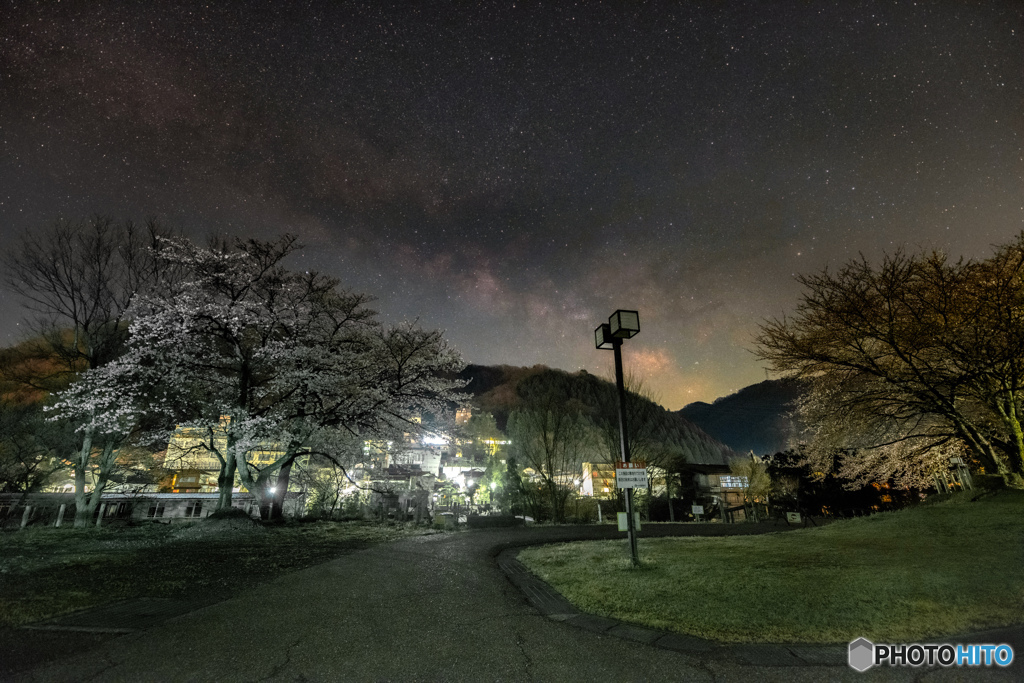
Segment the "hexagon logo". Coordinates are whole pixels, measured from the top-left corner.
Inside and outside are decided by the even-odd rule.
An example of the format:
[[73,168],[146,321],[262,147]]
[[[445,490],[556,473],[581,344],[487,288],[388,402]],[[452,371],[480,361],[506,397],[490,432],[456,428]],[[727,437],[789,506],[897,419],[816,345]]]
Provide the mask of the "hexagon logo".
[[848,655],[848,662],[849,666],[859,672],[863,672],[870,668],[873,664],[873,655],[874,647],[873,643],[864,638],[859,638],[849,644]]

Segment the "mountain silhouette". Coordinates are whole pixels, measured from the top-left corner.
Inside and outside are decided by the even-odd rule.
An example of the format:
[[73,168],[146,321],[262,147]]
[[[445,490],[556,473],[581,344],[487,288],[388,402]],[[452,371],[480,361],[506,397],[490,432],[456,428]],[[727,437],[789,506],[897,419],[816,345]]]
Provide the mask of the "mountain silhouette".
[[716,399],[713,403],[699,402],[691,403],[676,413],[690,421],[708,434],[740,453],[753,452],[757,455],[773,454],[791,447],[798,437],[801,430],[799,423],[792,415],[802,390],[800,381],[792,379],[777,379],[764,381],[744,388],[734,394]]

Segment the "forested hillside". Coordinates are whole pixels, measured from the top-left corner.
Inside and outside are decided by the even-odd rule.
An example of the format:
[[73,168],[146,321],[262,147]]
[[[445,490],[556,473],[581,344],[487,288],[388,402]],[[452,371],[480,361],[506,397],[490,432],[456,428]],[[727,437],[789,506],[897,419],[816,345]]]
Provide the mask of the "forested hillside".
[[[473,403],[479,409],[493,414],[499,429],[505,430],[509,415],[522,401],[516,387],[525,379],[531,378],[531,384],[536,388],[537,383],[554,385],[571,400],[579,404],[582,412],[597,417],[614,409],[616,398],[615,384],[584,371],[569,373],[540,365],[529,367],[468,365],[459,376],[469,382],[465,391],[473,396]],[[645,438],[667,446],[684,456],[687,462],[695,464],[724,464],[735,454],[728,446],[710,436],[684,417],[640,397],[633,397],[637,404],[634,409],[645,414]]]

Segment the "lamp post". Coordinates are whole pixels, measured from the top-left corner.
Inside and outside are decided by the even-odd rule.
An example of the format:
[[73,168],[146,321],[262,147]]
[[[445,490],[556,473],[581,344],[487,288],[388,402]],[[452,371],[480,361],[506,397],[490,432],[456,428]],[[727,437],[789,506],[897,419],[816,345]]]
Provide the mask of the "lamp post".
[[[614,353],[618,406],[621,457],[623,462],[627,463],[631,461],[628,438],[625,404],[625,393],[621,349],[623,340],[633,337],[640,331],[638,311],[620,309],[615,311],[609,318],[609,322],[598,326],[595,330],[595,348],[604,350],[612,349]],[[633,489],[629,486],[625,489],[626,501],[627,535],[630,548],[631,561],[634,566],[639,565],[636,531],[633,513]]]

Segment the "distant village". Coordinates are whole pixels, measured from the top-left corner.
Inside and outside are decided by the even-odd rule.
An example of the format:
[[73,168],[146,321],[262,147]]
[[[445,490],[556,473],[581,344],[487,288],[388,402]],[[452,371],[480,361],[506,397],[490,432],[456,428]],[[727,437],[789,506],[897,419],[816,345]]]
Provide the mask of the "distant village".
[[[423,429],[405,433],[402,443],[364,441],[362,460],[343,473],[300,458],[297,464],[301,475],[291,477],[285,499],[285,515],[293,517],[316,515],[324,517],[428,522],[446,516],[464,522],[469,515],[498,515],[497,487],[506,467],[510,441],[497,435],[475,436],[464,434],[474,411],[463,407],[455,414],[456,437]],[[162,473],[158,481],[141,474],[113,478],[108,484],[94,523],[195,521],[212,514],[217,505],[219,462],[202,443],[206,430],[178,427],[163,452],[154,454],[154,470]],[[6,527],[25,525],[62,525],[72,518],[74,482],[67,478],[54,480],[42,491],[30,494],[0,493],[0,518]],[[578,470],[560,472],[557,479],[579,497],[598,503],[616,498],[614,463],[585,461]],[[693,469],[693,484],[704,500],[729,508],[742,507],[745,482],[722,464],[698,466]],[[259,499],[244,488],[236,476],[232,506],[260,518]],[[651,466],[648,492],[653,498],[666,494],[665,470]],[[249,456],[254,465],[273,462],[279,456],[279,447],[269,444]],[[521,469],[526,486],[539,477],[531,467]],[[608,504],[600,514],[603,518],[614,514],[614,506]],[[214,439],[226,439],[224,430],[214,430]]]

